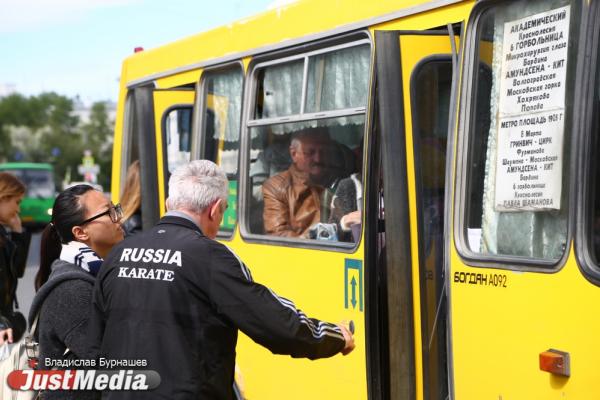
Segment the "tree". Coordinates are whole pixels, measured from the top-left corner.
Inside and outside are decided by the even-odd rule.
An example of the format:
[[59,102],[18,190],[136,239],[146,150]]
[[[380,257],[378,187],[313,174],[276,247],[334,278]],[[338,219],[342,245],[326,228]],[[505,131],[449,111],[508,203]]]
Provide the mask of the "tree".
[[75,113],[73,100],[55,93],[43,93],[38,96],[27,97],[17,94],[0,99],[0,161],[12,161],[48,162],[54,164],[55,174],[63,182],[68,170],[72,176],[76,176],[77,166],[81,164],[84,150],[91,150],[96,162],[100,165],[100,173],[97,181],[106,188],[110,187],[113,131],[105,102],[93,103],[88,121],[82,124]]
[[39,113],[37,113],[37,109],[30,104],[27,98],[19,94],[13,94],[0,100],[0,160],[13,159],[15,150],[11,138],[11,126],[26,126],[32,128],[39,127]]
[[76,169],[81,160],[83,152],[81,137],[78,127],[79,123],[79,118],[74,115],[73,101],[67,97],[59,95],[55,93],[44,93],[35,98],[34,96],[31,100],[35,108],[42,111],[42,123],[46,127],[40,139],[40,147],[47,162],[51,162],[54,165],[55,173],[60,180],[63,180],[68,169]]
[[80,161],[83,151],[79,129],[79,118],[73,114],[73,101],[66,97],[53,93],[43,93],[38,96],[25,97],[19,94],[13,94],[0,100],[0,159],[14,161],[49,162],[54,165],[56,175],[62,179],[67,169],[76,167]]
[[83,144],[85,148],[91,150],[96,162],[100,167],[100,171],[97,182],[105,188],[110,188],[112,161],[112,148],[113,134],[112,121],[110,121],[107,110],[106,103],[102,102],[97,102],[92,105],[89,121],[81,127],[82,132]]

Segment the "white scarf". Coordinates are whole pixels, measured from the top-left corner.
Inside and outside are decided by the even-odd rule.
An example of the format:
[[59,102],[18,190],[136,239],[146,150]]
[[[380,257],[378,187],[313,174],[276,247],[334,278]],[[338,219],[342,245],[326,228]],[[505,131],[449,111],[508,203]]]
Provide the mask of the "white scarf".
[[63,244],[60,255],[60,259],[66,262],[76,265],[94,276],[96,276],[102,264],[103,260],[93,250],[83,243],[75,241],[72,241],[67,244]]

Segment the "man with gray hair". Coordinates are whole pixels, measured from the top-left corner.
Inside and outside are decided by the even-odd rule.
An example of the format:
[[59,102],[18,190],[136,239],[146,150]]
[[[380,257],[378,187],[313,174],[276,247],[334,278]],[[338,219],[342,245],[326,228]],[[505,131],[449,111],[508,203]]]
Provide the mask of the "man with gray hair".
[[286,299],[278,297],[273,291],[253,281],[250,271],[232,250],[215,240],[226,206],[228,181],[222,170],[211,161],[197,160],[178,168],[169,179],[168,211],[156,226],[115,246],[105,261],[97,279],[93,298],[92,339],[99,347],[99,357],[116,360],[147,360],[143,369],[156,370],[162,379],[158,388],[142,393],[120,391],[104,393],[107,399],[143,398],[148,399],[233,399],[235,356],[238,329],[274,353],[314,359],[349,353],[355,348],[352,335],[345,327],[309,318]]

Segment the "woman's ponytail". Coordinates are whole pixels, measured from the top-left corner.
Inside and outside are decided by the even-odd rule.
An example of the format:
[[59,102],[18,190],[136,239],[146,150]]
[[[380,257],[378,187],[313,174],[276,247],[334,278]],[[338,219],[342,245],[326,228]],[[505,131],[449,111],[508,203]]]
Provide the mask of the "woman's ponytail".
[[51,266],[54,261],[59,258],[62,247],[60,237],[53,223],[49,223],[43,231],[41,238],[40,251],[40,266],[35,278],[35,288],[36,293],[42,285],[48,280],[51,270]]

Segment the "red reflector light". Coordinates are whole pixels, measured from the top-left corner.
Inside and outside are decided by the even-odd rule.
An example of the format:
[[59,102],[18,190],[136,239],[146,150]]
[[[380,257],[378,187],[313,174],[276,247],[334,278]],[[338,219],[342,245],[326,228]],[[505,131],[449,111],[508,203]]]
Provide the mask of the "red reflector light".
[[142,47],[135,47],[134,49],[134,53],[136,53],[144,51],[144,48]]
[[539,354],[539,364],[540,370],[552,373],[553,374],[569,377],[570,375],[570,357],[569,353],[553,349],[550,349]]

